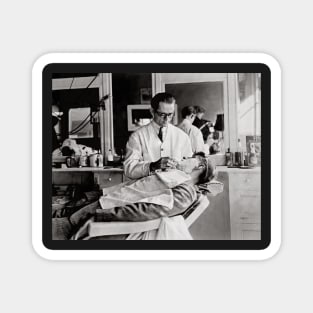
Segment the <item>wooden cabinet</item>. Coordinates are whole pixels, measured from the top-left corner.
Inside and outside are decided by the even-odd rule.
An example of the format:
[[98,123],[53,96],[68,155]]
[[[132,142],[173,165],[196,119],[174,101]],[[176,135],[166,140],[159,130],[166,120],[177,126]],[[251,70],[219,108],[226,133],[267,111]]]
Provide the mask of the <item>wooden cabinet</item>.
[[235,169],[229,172],[229,192],[230,214],[231,240],[261,240],[261,180],[260,169],[245,170]]
[[124,181],[124,177],[123,172],[114,170],[110,170],[112,171],[99,172],[95,172],[94,175],[94,183],[99,186],[100,189],[113,186],[123,182]]
[[118,168],[84,168],[73,168],[57,169],[53,168],[52,173],[52,185],[73,185],[90,186],[97,185],[100,189],[105,187],[109,187],[120,183],[124,181],[123,170]]
[[210,205],[190,228],[190,232],[195,240],[257,240],[261,239],[261,181],[260,168],[248,169],[228,168],[225,166],[219,166],[217,180],[224,184],[224,189],[222,193],[214,197],[209,197]]

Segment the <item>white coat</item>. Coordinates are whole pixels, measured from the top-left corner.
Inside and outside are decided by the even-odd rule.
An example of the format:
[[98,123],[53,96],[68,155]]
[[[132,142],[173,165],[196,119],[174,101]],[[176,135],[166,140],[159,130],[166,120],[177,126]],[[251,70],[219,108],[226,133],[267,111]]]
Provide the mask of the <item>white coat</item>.
[[184,157],[187,158],[193,156],[190,140],[187,134],[182,131],[182,130],[171,124],[168,125],[162,143],[158,136],[158,131],[156,128],[156,123],[152,122],[140,128],[131,135],[126,146],[126,155],[124,165],[124,169],[125,175],[132,179],[140,178],[149,175],[150,171],[149,170],[150,163],[158,160],[162,157],[170,157],[175,159],[180,162]]
[[177,126],[181,129],[189,136],[191,142],[192,150],[194,153],[199,152],[205,152],[204,142],[202,133],[200,130],[200,129],[193,125],[192,124],[189,120],[185,119]]

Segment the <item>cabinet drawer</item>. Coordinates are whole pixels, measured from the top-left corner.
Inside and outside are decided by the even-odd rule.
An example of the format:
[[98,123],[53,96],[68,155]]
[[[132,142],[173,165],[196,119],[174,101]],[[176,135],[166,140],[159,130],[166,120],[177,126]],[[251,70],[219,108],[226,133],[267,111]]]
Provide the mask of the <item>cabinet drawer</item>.
[[96,173],[94,176],[94,183],[99,185],[100,188],[108,187],[119,184],[120,183],[123,181],[123,175],[122,173],[110,172],[104,172],[106,173],[100,172],[102,173]]
[[261,240],[261,229],[260,224],[255,223],[252,223],[248,224],[237,224],[233,225],[232,234],[232,239],[235,240]]
[[258,173],[245,173],[241,174],[237,173],[235,174],[230,176],[231,182],[231,188],[234,190],[252,190],[259,191],[261,187],[261,175]]
[[240,208],[241,214],[241,220],[246,220],[257,219],[257,221],[260,221],[261,213],[261,200],[260,193],[252,191],[245,191],[244,193],[240,193],[240,197],[241,209]]
[[261,199],[259,191],[250,191],[246,190],[244,191],[234,191],[234,197],[232,197],[231,215],[231,219],[232,219],[236,222],[250,223],[252,222],[256,223],[260,223],[261,217]]
[[92,173],[86,172],[75,173],[71,172],[52,172],[52,184],[59,185],[91,185],[93,181]]

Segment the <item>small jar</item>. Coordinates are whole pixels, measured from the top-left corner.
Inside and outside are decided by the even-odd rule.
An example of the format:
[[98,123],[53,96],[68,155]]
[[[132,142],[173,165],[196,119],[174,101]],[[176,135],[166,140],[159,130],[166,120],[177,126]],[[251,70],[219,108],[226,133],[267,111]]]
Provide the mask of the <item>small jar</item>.
[[240,152],[235,152],[235,164],[233,165],[237,166],[241,166],[242,160],[242,153]]
[[77,163],[75,157],[67,157],[66,160],[66,166],[69,168],[76,167],[77,165]]
[[81,155],[79,161],[79,165],[82,167],[87,167],[88,165],[88,156],[86,155]]

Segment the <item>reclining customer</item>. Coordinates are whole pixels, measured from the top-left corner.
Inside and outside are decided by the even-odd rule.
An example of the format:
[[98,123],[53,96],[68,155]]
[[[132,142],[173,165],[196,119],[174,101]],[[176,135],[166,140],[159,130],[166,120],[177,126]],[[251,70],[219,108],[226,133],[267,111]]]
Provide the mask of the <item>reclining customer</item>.
[[64,240],[68,239],[88,220],[96,215],[98,220],[105,221],[143,221],[160,218],[161,217],[177,215],[183,212],[195,202],[197,198],[197,188],[196,184],[208,182],[214,178],[215,174],[215,168],[209,159],[199,156],[178,162],[177,168],[166,171],[158,171],[152,175],[133,181],[125,183],[103,190],[103,195],[100,199],[80,209],[69,217],[53,218],[52,224],[53,232],[53,239],[60,240]]

